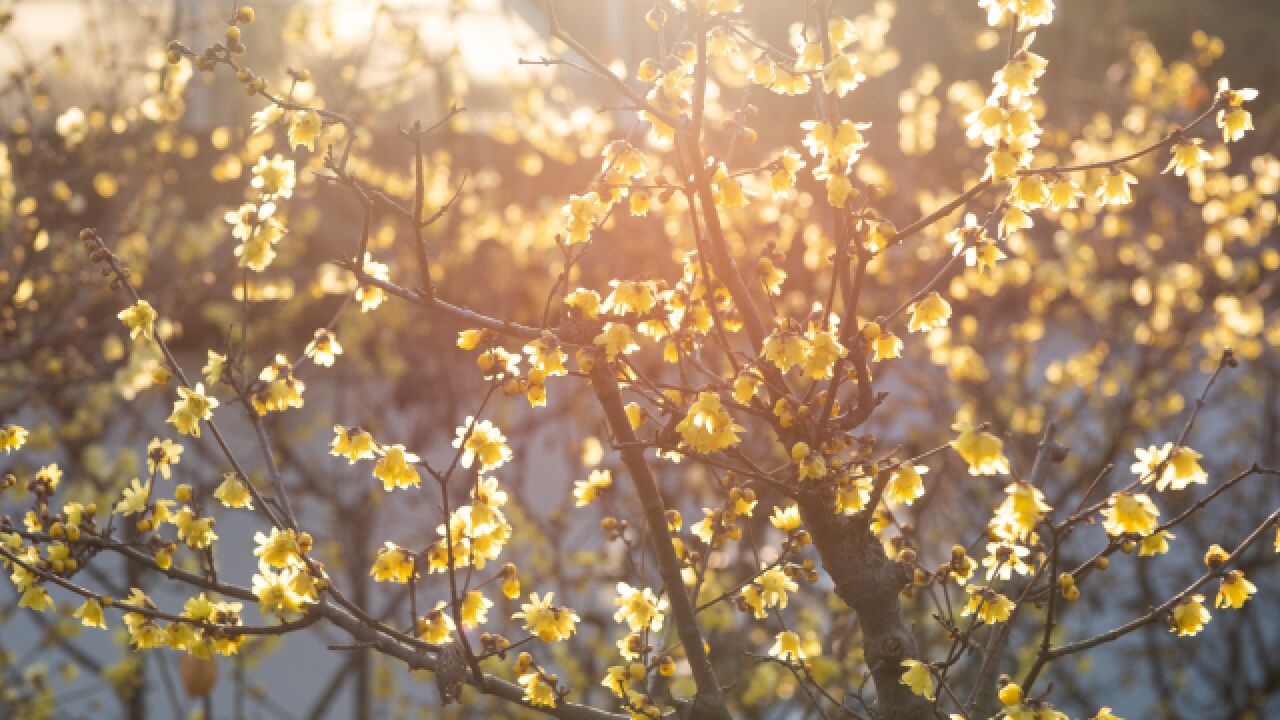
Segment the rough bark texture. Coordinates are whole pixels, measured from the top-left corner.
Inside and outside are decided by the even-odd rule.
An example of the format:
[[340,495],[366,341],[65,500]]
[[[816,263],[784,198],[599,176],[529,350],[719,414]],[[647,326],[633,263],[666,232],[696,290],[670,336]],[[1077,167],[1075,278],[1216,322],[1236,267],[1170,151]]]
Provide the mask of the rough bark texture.
[[899,594],[910,572],[886,556],[879,540],[856,519],[832,514],[829,504],[814,499],[799,503],[804,524],[811,534],[825,569],[834,582],[837,595],[856,612],[863,640],[865,659],[875,685],[879,717],[885,720],[932,720],[935,716],[930,702],[914,693],[899,681],[903,672],[902,660],[919,657],[917,643],[902,611]]

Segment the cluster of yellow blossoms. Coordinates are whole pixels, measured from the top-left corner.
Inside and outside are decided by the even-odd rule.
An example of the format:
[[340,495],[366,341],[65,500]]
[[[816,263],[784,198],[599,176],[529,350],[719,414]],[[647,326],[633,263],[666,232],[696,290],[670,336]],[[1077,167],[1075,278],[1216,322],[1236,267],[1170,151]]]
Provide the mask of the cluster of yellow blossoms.
[[303,559],[310,552],[312,541],[309,534],[273,527],[269,533],[256,532],[254,539],[257,546],[253,552],[259,559],[258,573],[252,577],[252,590],[257,597],[259,608],[264,616],[292,617],[303,611],[306,606],[317,602],[319,591],[328,581],[322,577],[318,578],[312,574],[311,568],[314,564]]

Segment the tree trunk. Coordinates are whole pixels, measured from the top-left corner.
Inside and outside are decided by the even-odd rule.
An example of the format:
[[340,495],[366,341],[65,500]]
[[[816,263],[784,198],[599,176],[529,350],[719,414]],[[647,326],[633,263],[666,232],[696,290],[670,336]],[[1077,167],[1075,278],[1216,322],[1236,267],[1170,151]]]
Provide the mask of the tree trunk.
[[856,519],[833,514],[828,504],[816,498],[800,501],[800,507],[804,524],[811,534],[824,568],[833,580],[836,594],[855,611],[861,632],[865,659],[875,685],[879,714],[885,720],[932,720],[934,716],[931,702],[913,693],[900,679],[904,671],[902,660],[919,656],[914,635],[902,611],[899,593],[910,577],[910,570],[887,557],[879,540]]

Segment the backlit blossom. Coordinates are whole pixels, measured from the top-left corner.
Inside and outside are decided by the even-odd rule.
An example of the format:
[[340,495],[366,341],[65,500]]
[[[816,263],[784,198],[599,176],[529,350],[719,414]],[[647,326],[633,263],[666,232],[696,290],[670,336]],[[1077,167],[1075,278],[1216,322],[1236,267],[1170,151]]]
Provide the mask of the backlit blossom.
[[142,337],[146,339],[152,339],[154,325],[157,318],[157,313],[147,300],[138,300],[135,304],[119,312],[117,316],[129,331],[131,339]]
[[802,662],[806,659],[806,655],[801,645],[798,635],[790,631],[785,631],[777,634],[775,642],[769,651],[770,655],[789,662]]
[[900,678],[901,684],[906,685],[914,693],[931,701],[935,699],[935,688],[932,674],[928,666],[914,659],[904,659],[901,664],[905,669]]
[[1159,512],[1149,496],[1143,494],[1117,493],[1111,496],[1108,507],[1103,509],[1104,527],[1109,534],[1114,536],[1128,534],[1147,536],[1155,531],[1158,523]]
[[952,312],[949,304],[938,292],[930,292],[917,302],[912,304],[910,308],[911,315],[908,325],[909,332],[921,332],[947,325]]

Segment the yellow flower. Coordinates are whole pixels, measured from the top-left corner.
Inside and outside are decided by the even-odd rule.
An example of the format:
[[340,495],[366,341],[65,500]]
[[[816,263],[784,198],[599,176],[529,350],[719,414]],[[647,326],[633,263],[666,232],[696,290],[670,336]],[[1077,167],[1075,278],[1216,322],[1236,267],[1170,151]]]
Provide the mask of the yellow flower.
[[55,463],[51,463],[40,468],[35,475],[36,482],[44,486],[50,493],[57,489],[63,474],[59,466]]
[[[1016,205],[1009,205],[1002,215],[999,227],[999,235],[1005,239],[1012,234],[1033,227],[1034,223],[1029,214]],[[982,242],[975,246],[974,251],[976,256],[980,255],[985,264],[994,264],[995,261],[1004,257],[1003,253],[991,242]],[[975,266],[977,264],[975,256]]]
[[891,505],[901,503],[909,505],[924,494],[925,490],[921,476],[929,471],[927,466],[907,464],[893,470],[884,495],[886,502]]
[[165,479],[171,478],[171,466],[178,463],[184,447],[167,438],[163,440],[155,436],[149,444],[147,450],[148,471],[154,474],[158,470]]
[[27,608],[37,612],[42,612],[54,606],[52,599],[42,585],[36,584],[28,587],[23,591],[19,599],[18,606],[22,608]]
[[207,350],[207,362],[201,371],[206,383],[212,387],[221,381],[227,357],[212,350]]
[[1205,565],[1211,569],[1217,569],[1226,563],[1229,559],[1229,553],[1218,544],[1213,544],[1206,552],[1203,560]]
[[274,103],[253,114],[251,129],[253,134],[259,133],[280,120],[284,114],[284,109]]
[[720,164],[710,181],[714,203],[718,208],[729,209],[741,208],[747,205],[748,196],[739,182],[731,176],[724,165]]
[[1036,174],[1021,175],[1013,181],[1009,196],[1009,200],[1025,210],[1037,209],[1044,206],[1049,202],[1051,195],[1050,189],[1041,176]]
[[540,672],[532,672],[518,676],[518,682],[524,691],[524,700],[536,707],[555,707],[557,702],[556,688],[555,684],[557,680],[555,675],[545,676]]
[[598,469],[592,471],[586,481],[575,481],[573,492],[576,507],[584,507],[592,503],[601,492],[612,486],[612,478],[609,469]]
[[934,681],[928,666],[914,659],[904,659],[901,664],[906,669],[900,677],[900,683],[910,688],[912,692],[931,701],[935,699]]
[[833,58],[831,62],[824,66],[822,72],[823,86],[826,93],[836,93],[839,97],[843,97],[849,92],[854,89],[865,79],[865,75],[857,69],[857,58],[851,53],[841,53]]
[[911,315],[908,326],[909,332],[919,332],[946,326],[952,313],[949,303],[938,292],[931,292],[918,302],[912,304],[910,309]]
[[985,145],[994,145],[1004,135],[1007,119],[1006,110],[999,104],[990,101],[980,108],[969,113],[965,118],[965,123],[967,127],[967,136],[974,139],[981,137]]
[[796,633],[789,631],[777,633],[773,646],[769,649],[769,654],[789,663],[793,661],[802,663],[806,659],[806,655],[800,644],[800,639]]
[[135,304],[119,312],[117,316],[129,331],[131,339],[136,339],[140,336],[147,339],[152,339],[154,326],[158,314],[147,300],[138,300]]
[[606,324],[601,332],[593,339],[593,343],[604,348],[606,357],[610,361],[614,360],[617,356],[629,354],[639,349],[639,345],[634,340],[630,327],[622,323],[611,322]]
[[[1024,49],[1017,53],[1011,61],[995,74],[994,79],[995,86],[992,94],[992,98],[1008,97],[1011,103],[1017,104],[1024,98],[1037,92],[1036,82],[1044,73],[1047,68],[1047,60],[1040,56],[1027,50],[1024,44]],[[1028,35],[1028,42],[1032,38]]]
[[374,458],[375,444],[371,435],[367,432],[358,428],[349,429],[339,425],[334,425],[335,437],[331,445],[330,454],[337,456],[345,456],[351,465],[361,459],[369,459]]
[[513,619],[523,619],[525,629],[536,635],[544,642],[551,643],[567,639],[574,634],[579,617],[573,610],[552,605],[553,593],[548,592],[542,599],[537,592],[530,595],[530,602],[521,605],[521,611],[513,614]]
[[1030,159],[1030,154],[1020,147],[1002,142],[994,148],[987,158],[987,169],[983,179],[989,179],[997,182],[1013,178],[1019,169],[1026,166]]
[[798,529],[801,525],[801,521],[798,506],[794,504],[784,507],[776,507],[770,519],[770,523],[776,528],[786,533],[790,533]]
[[1199,137],[1176,144],[1172,152],[1170,161],[1163,172],[1167,173],[1172,169],[1177,176],[1183,176],[1189,171],[1199,170],[1206,163],[1212,161],[1212,156],[1202,146],[1202,141]]
[[236,255],[239,260],[239,266],[250,269],[256,273],[260,273],[267,268],[275,258],[275,246],[284,236],[288,232],[280,222],[273,217],[260,224],[253,230],[253,234],[236,247]]
[[749,405],[756,395],[763,381],[752,371],[745,371],[738,376],[734,381],[733,390],[733,397],[736,402],[743,405]]
[[[357,289],[355,297],[361,303],[361,312],[369,312],[381,306],[385,299],[385,291],[379,286],[372,284],[363,284]],[[363,267],[364,273],[377,280],[385,281],[389,280],[389,269],[386,264],[374,261],[370,253],[366,253],[364,258]]]
[[1154,533],[1142,538],[1138,547],[1140,557],[1145,557],[1163,554],[1168,552],[1169,548],[1168,540],[1174,538],[1174,534],[1166,530]]
[[1078,185],[1069,178],[1060,178],[1051,186],[1049,205],[1054,210],[1074,209],[1079,206],[1077,199],[1084,195]]
[[479,591],[472,590],[464,597],[460,609],[460,617],[464,628],[475,628],[487,621],[487,612],[493,606],[493,602],[487,598]]
[[630,680],[627,669],[620,665],[615,665],[607,668],[605,676],[601,683],[602,686],[608,688],[617,698],[626,698],[633,692],[630,688]]
[[[1005,15],[1010,13],[1014,14],[1018,13],[1018,0],[978,0],[978,6],[987,10],[987,24],[992,27],[999,27],[1005,23]],[[1019,702],[1006,702],[1005,705],[1019,705]]]
[[418,487],[420,483],[420,476],[414,464],[420,460],[418,456],[405,450],[404,446],[398,444],[387,446],[383,449],[383,455],[376,464],[372,475],[383,482],[384,490],[389,491],[399,488]]
[[252,170],[254,176],[251,182],[251,186],[260,190],[265,197],[286,198],[291,197],[296,181],[295,164],[293,160],[284,158],[281,154],[277,154],[269,160],[265,155],[260,157]]
[[1133,534],[1147,537],[1157,529],[1159,512],[1149,496],[1143,494],[1117,493],[1111,496],[1109,506],[1103,509],[1104,527],[1111,536]]
[[1054,0],[1019,0],[1017,10],[1019,21],[1019,31],[1025,31],[1034,27],[1046,25],[1052,22],[1054,13]]
[[870,495],[873,487],[870,478],[861,475],[854,478],[846,480],[845,484],[838,486],[836,497],[837,511],[847,515],[862,511],[870,500]]
[[766,292],[772,295],[779,295],[781,292],[781,288],[787,276],[785,271],[777,267],[771,259],[767,257],[761,257],[757,264],[757,273],[760,278],[761,283]]
[[888,359],[900,358],[904,345],[903,341],[894,334],[890,332],[880,334],[872,341],[873,361],[877,362]]
[[708,454],[730,447],[741,441],[737,433],[743,431],[743,427],[735,423],[728,410],[722,407],[720,396],[714,392],[703,391],[690,406],[686,416],[674,427],[681,436],[681,446],[693,449],[699,453]]
[[[812,82],[808,74],[800,72],[794,72],[783,67],[770,63],[770,67],[773,74],[768,86],[770,90],[778,94],[792,96],[806,94],[811,88]],[[761,77],[768,77],[770,72],[766,71],[761,73]]]
[[832,376],[834,365],[838,360],[847,356],[847,350],[838,340],[835,332],[831,330],[820,330],[815,326],[811,325],[805,336],[808,346],[808,352],[804,362],[804,373],[807,378],[815,380],[828,379]]
[[553,337],[542,337],[526,344],[523,349],[529,359],[529,363],[532,369],[542,373],[544,378],[567,375],[565,364],[567,357]]
[[1103,206],[1129,205],[1134,201],[1130,185],[1137,181],[1135,177],[1125,171],[1112,169],[1104,178],[1095,195]]
[[[966,215],[964,226],[954,229],[947,234],[946,239],[952,246],[952,255],[964,254],[966,265],[982,271],[995,265],[997,261],[1006,257],[987,233],[984,226],[979,223],[975,215],[971,213]],[[1021,222],[1018,228],[1009,227],[1008,221],[1010,216],[1007,212],[1003,223],[1004,231],[1010,232],[1020,228]],[[1037,176],[1025,176],[1017,182],[1022,183],[1030,181],[1043,184]],[[1030,195],[1036,191],[1023,189],[1023,193]],[[1044,196],[1048,196],[1048,190],[1044,187]],[[1037,207],[1043,203],[1038,201]]]
[[419,618],[416,629],[419,637],[431,643],[438,644],[446,644],[452,642],[452,636],[456,628],[453,619],[446,610],[447,604],[441,600],[425,617]]
[[628,204],[629,212],[632,216],[639,217],[645,216],[649,213],[651,206],[651,199],[649,194],[642,190],[631,190],[628,195]]
[[1243,103],[1256,99],[1258,95],[1257,90],[1249,88],[1234,90],[1230,88],[1229,80],[1225,77],[1220,79],[1218,87],[1218,102],[1224,106],[1218,112],[1216,120],[1218,126],[1223,132],[1224,142],[1231,142],[1240,140],[1247,131],[1254,129],[1250,113],[1242,107]]
[[312,601],[298,593],[295,588],[300,570],[295,567],[288,567],[278,573],[272,571],[270,567],[261,564],[259,572],[252,577],[252,591],[258,599],[259,609],[264,616],[271,615],[282,617],[293,615],[301,611],[303,605]]
[[1163,490],[1166,485],[1175,491],[1186,488],[1190,484],[1207,484],[1208,480],[1207,474],[1197,461],[1202,455],[1188,447],[1179,447],[1174,449],[1163,474],[1157,485],[1157,490]]
[[1110,707],[1102,707],[1096,715],[1090,720],[1125,720],[1115,715]]
[[331,367],[335,361],[336,356],[343,354],[343,349],[334,334],[327,329],[322,328],[315,331],[313,338],[305,348],[305,355],[312,358],[316,364],[325,367]]
[[304,146],[310,151],[314,151],[314,144],[317,137],[321,134],[323,126],[321,118],[317,112],[310,110],[305,110],[294,113],[288,132],[288,137],[291,149],[295,149],[300,145]]
[[80,619],[83,627],[93,627],[104,629],[107,627],[103,614],[103,609],[99,601],[95,598],[89,598],[74,612],[74,616]]
[[0,449],[3,449],[7,455],[14,450],[20,450],[25,443],[29,432],[24,428],[14,424],[0,426]]
[[209,547],[218,537],[213,530],[214,518],[197,516],[190,507],[185,505],[174,517],[173,522],[178,531],[178,537],[186,542],[188,546],[194,549],[203,549]]
[[246,485],[233,473],[226,473],[222,483],[214,490],[213,497],[229,508],[237,508],[252,509],[253,507],[251,495]]
[[764,342],[762,348],[764,358],[772,363],[782,372],[788,372],[792,367],[804,364],[807,356],[811,350],[811,344],[806,338],[791,330],[777,329]]
[[1026,560],[1030,553],[1030,549],[1023,545],[1007,541],[991,542],[987,544],[987,556],[983,558],[982,565],[987,568],[986,576],[989,581],[998,576],[1000,580],[1009,580],[1014,572],[1024,576],[1030,572],[1030,567]]
[[567,306],[575,309],[583,316],[590,319],[598,317],[602,303],[599,294],[592,290],[578,288],[566,295],[563,302]]
[[814,171],[815,179],[822,180],[832,175],[845,173],[860,156],[860,152],[868,146],[861,132],[871,127],[869,123],[855,123],[845,118],[837,128],[825,122],[805,121],[801,127],[807,131],[803,143],[813,156],[822,158],[823,162]]
[[1210,611],[1204,606],[1204,595],[1195,594],[1173,607],[1171,615],[1171,631],[1176,633],[1180,636],[1193,636],[1200,632],[1211,619]]
[[1222,578],[1215,601],[1215,608],[1241,608],[1245,603],[1257,590],[1256,586],[1244,576],[1243,571],[1233,570]]
[[960,615],[967,617],[976,613],[982,622],[988,624],[993,624],[1007,621],[1014,606],[1013,601],[990,588],[970,585],[966,589],[970,596]]
[[566,221],[567,244],[571,245],[589,242],[591,234],[595,225],[604,214],[607,208],[596,192],[590,192],[583,195],[572,195],[563,209]]
[[241,239],[241,244],[234,249],[234,254],[238,259],[238,266],[248,268],[256,272],[262,272],[272,263],[276,256],[275,246],[288,232],[284,225],[276,218],[270,215],[274,210],[274,204],[266,203],[259,208],[249,205],[242,206],[240,214],[228,213],[226,218],[230,221],[235,217],[242,217],[247,209],[257,214],[246,220],[238,220],[234,222],[233,235]]
[[398,583],[406,583],[414,571],[414,560],[411,554],[388,540],[378,554],[369,574],[373,576],[377,582],[388,581]]
[[[770,191],[774,200],[779,199],[788,195],[794,190],[796,182],[796,175],[799,169],[803,168],[806,163],[798,153],[790,147],[785,147],[781,152],[776,161],[776,166],[769,179]],[[781,285],[781,279],[777,283]]]
[[479,472],[488,472],[501,466],[511,459],[512,453],[502,432],[488,420],[477,421],[469,416],[464,425],[456,429],[456,437],[453,443],[453,448],[462,448],[464,451],[460,460],[463,467],[470,468],[478,458],[480,464]]
[[618,315],[636,314],[643,315],[649,312],[653,307],[656,301],[652,283],[646,282],[612,280],[610,284],[613,290],[604,302],[603,310]]
[[1017,537],[1024,537],[1033,531],[1044,515],[1053,509],[1045,502],[1045,496],[1039,489],[1024,481],[1009,483],[1004,490],[1009,495],[996,511],[995,517],[997,524],[1005,524],[1014,530]]
[[270,567],[281,568],[300,564],[301,547],[299,546],[296,533],[291,529],[281,530],[273,526],[269,535],[261,532],[256,533],[254,539],[257,546],[254,551],[254,555],[258,557],[262,563]]
[[122,499],[115,505],[114,512],[127,516],[130,515],[144,513],[146,509],[151,487],[150,481],[143,483],[136,477],[131,480],[131,485],[123,490]]
[[992,475],[1009,473],[1008,462],[1003,453],[1003,443],[1001,439],[986,431],[980,431],[966,424],[958,424],[953,427],[961,433],[950,444],[969,465],[969,475]]
[[180,433],[200,438],[200,421],[210,419],[213,410],[219,405],[218,399],[205,395],[203,383],[198,383],[194,388],[184,387],[177,388],[181,399],[174,402],[174,408],[167,421],[175,426]]
[[847,176],[843,174],[829,174],[826,179],[827,197],[828,204],[837,208],[843,208],[847,203],[854,190],[851,182]]
[[656,632],[661,630],[664,620],[664,614],[667,610],[668,602],[665,597],[659,598],[648,588],[635,588],[624,582],[619,582],[616,587],[618,595],[614,604],[619,607],[614,616],[616,622],[626,623],[632,632],[640,632],[646,629]]
[[779,566],[774,566],[760,574],[756,581],[759,590],[761,603],[765,608],[786,608],[788,604],[788,593],[798,591],[798,584]]

